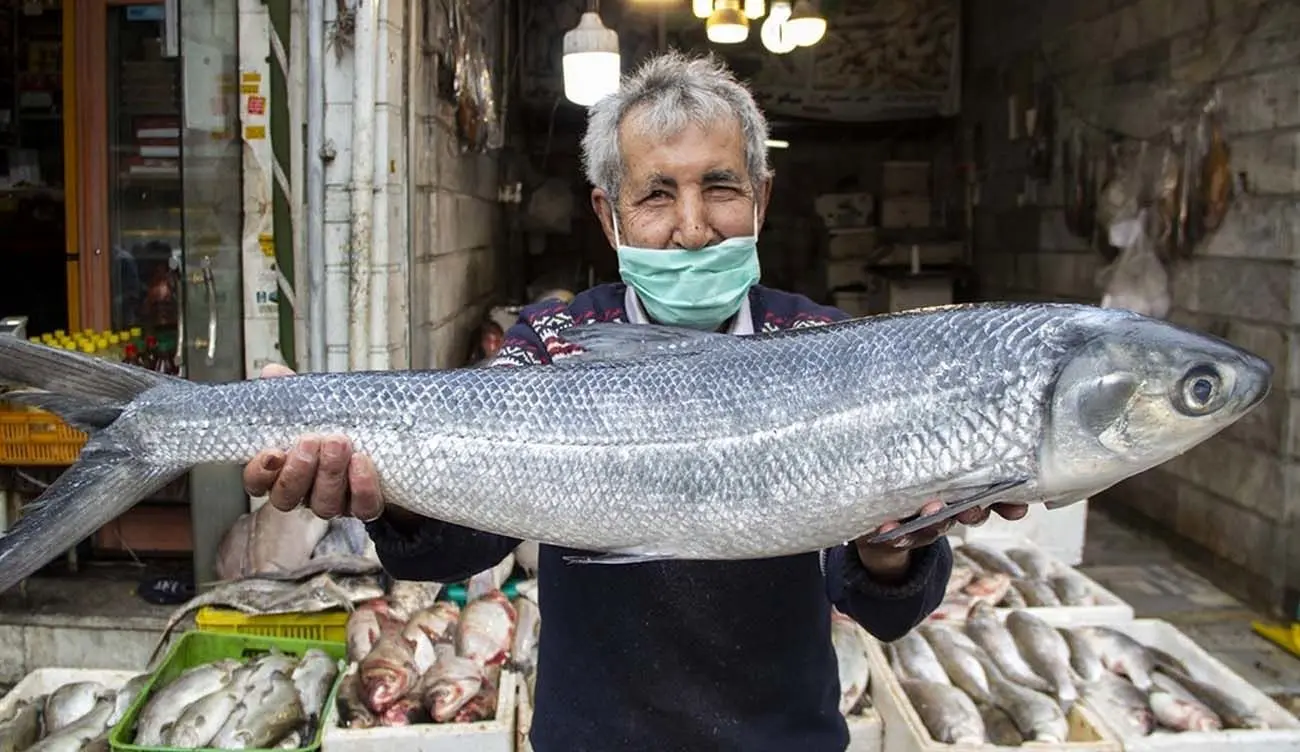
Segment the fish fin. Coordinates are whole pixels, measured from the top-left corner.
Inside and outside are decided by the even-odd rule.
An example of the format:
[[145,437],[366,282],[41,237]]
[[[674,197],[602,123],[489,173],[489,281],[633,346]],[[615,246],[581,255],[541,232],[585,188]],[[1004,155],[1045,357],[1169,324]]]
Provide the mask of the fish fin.
[[24,385],[64,395],[124,405],[151,388],[165,384],[193,388],[195,384],[185,379],[144,368],[32,342],[12,336],[0,336],[0,381]]
[[938,523],[956,516],[969,509],[993,503],[989,498],[1027,483],[1027,479],[1014,479],[968,489],[970,493],[946,504],[944,508],[930,515],[916,516],[904,522],[898,527],[884,533],[877,533],[866,536],[867,541],[871,543],[887,542],[932,526]]
[[77,545],[95,531],[183,474],[186,468],[160,468],[135,459],[127,449],[108,440],[105,433],[86,443],[76,462],[41,493],[37,499],[26,506],[16,523],[0,535],[0,592],[4,592],[39,569],[71,546]]
[[633,564],[671,560],[679,558],[672,554],[632,549],[588,555],[570,555],[563,557],[567,564]]
[[107,427],[119,417],[122,411],[122,406],[106,401],[32,389],[20,389],[0,395],[1,400],[33,407],[53,413],[69,425],[88,434],[93,434]]
[[[714,344],[733,340],[733,335],[652,324],[638,325],[603,322],[574,325],[559,332],[560,338],[580,347],[584,352],[574,354],[571,361],[627,361],[650,357],[698,354]],[[570,357],[556,360],[556,363],[570,361]]]
[[1043,505],[1048,511],[1064,508],[1076,504],[1082,501],[1087,497],[1082,497],[1046,501]]

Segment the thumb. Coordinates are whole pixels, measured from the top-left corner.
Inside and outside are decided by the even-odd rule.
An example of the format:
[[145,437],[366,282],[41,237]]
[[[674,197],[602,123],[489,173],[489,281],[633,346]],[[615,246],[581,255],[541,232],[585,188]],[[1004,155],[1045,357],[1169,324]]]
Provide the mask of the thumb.
[[260,374],[260,378],[269,378],[296,375],[293,370],[284,365],[276,363],[268,363],[262,370]]

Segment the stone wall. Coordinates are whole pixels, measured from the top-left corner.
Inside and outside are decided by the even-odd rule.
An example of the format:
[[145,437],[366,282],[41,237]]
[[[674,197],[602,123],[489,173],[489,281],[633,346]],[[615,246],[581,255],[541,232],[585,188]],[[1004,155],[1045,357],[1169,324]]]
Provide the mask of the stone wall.
[[1300,370],[1296,336],[1300,299],[1293,300],[1300,235],[1300,164],[1300,3],[1256,0],[970,0],[967,21],[963,119],[983,148],[974,250],[982,298],[1099,301],[1101,293],[1094,280],[1103,257],[1064,229],[1059,151],[1051,182],[1026,183],[1026,143],[1008,140],[1009,95],[1028,91],[1036,74],[1054,83],[1059,115],[1058,142],[1083,115],[1085,133],[1119,132],[1145,138],[1166,130],[1177,110],[1171,95],[1218,87],[1234,174],[1243,173],[1248,194],[1237,199],[1221,229],[1196,249],[1192,259],[1171,269],[1172,320],[1219,334],[1268,358],[1277,367],[1273,394],[1254,414],[1185,456],[1119,486],[1098,502],[1151,520],[1200,555],[1206,574],[1242,597],[1287,614],[1295,613],[1295,593],[1300,587],[1300,531],[1292,495],[1297,471]]

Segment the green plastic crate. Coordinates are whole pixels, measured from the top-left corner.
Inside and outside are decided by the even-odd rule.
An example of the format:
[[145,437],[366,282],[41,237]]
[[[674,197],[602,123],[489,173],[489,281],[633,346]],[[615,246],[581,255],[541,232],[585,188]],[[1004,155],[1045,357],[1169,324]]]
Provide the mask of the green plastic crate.
[[[253,658],[275,649],[290,655],[301,656],[310,648],[318,648],[336,660],[346,658],[346,643],[258,636],[188,631],[171,648],[164,663],[153,673],[145,689],[110,732],[109,741],[113,750],[125,752],[176,752],[168,748],[137,746],[131,743],[135,721],[156,686],[164,686],[186,669],[226,658],[246,659]],[[308,746],[299,748],[299,752],[312,752],[320,748],[324,730],[323,723]],[[327,707],[334,702],[344,672],[340,671],[327,697]],[[327,714],[322,708],[322,718]]]

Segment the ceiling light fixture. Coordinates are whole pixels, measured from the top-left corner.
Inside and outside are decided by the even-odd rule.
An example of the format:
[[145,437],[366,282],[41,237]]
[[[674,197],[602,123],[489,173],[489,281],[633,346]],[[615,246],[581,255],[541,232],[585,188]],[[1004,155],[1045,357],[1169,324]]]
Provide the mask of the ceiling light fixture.
[[809,0],[797,0],[790,17],[784,24],[783,33],[798,46],[807,47],[814,45],[822,39],[826,31],[827,24],[826,19],[818,14]]
[[621,72],[621,61],[618,36],[616,32],[604,26],[597,12],[589,11],[582,15],[578,25],[564,35],[562,45],[563,52],[562,68],[565,96],[579,106],[589,107],[605,96],[616,91],[619,85]]
[[740,0],[718,0],[715,4],[716,8],[706,23],[706,33],[709,41],[719,44],[736,44],[744,41],[748,38],[749,26],[749,21],[740,8]]
[[797,46],[786,31],[784,24],[791,14],[791,8],[789,0],[774,0],[769,15],[760,28],[760,40],[766,49],[775,54],[785,54],[794,50]]

